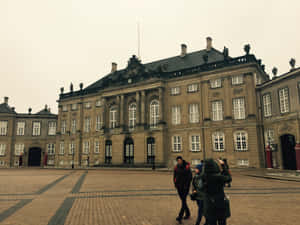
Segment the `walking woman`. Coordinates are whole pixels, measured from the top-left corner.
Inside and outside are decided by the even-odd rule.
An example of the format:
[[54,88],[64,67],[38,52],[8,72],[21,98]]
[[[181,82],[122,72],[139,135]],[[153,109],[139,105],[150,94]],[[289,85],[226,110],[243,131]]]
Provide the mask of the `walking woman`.
[[193,178],[192,183],[193,199],[196,200],[198,207],[198,212],[197,219],[195,225],[200,225],[201,219],[202,219],[203,209],[204,191],[204,187],[202,178],[201,174],[203,165],[202,163],[200,164],[198,164],[195,169],[196,174],[195,175]]
[[[222,160],[218,160],[216,163],[213,159],[206,159],[204,162],[203,174],[204,190],[205,195],[204,196],[204,213],[206,220],[207,224],[212,225],[226,225],[226,218],[229,217],[228,210],[228,206],[225,199],[224,187],[225,183],[230,182],[231,180],[231,176],[226,169]],[[228,175],[221,175],[226,174]]]

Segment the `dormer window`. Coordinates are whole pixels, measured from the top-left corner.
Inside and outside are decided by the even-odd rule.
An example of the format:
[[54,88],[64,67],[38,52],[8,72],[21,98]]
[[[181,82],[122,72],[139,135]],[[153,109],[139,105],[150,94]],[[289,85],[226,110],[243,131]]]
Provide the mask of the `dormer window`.
[[212,88],[220,88],[222,84],[221,79],[213,79],[215,80],[210,80],[211,89]]

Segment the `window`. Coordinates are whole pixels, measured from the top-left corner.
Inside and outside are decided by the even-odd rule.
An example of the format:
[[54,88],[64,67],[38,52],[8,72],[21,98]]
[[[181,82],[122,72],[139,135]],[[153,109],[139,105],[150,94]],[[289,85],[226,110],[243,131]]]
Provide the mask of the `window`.
[[192,165],[196,166],[197,165],[201,163],[201,159],[192,159]]
[[112,142],[109,140],[107,140],[105,144],[105,163],[110,164],[112,163]]
[[157,100],[153,100],[150,104],[150,127],[153,128],[157,127],[157,125],[159,121],[159,102]]
[[110,117],[109,115],[110,123],[110,128],[116,128],[117,124],[117,107],[114,106],[110,108]]
[[90,117],[86,117],[84,120],[84,132],[90,132],[91,122],[91,121]]
[[265,146],[271,145],[274,144],[274,130],[272,129],[266,129],[265,132]]
[[234,119],[245,119],[245,107],[244,98],[236,98],[234,99],[233,100],[233,109]]
[[96,101],[96,107],[101,107],[102,106],[102,102],[101,99],[100,99]]
[[54,165],[54,160],[52,159],[48,159],[47,164],[48,165]]
[[61,123],[61,134],[65,134],[66,132],[66,120],[62,120]]
[[76,142],[72,141],[71,142],[69,145],[69,154],[72,154],[72,156],[75,152],[75,143]]
[[63,105],[62,108],[63,113],[64,112],[68,111],[68,109],[67,105]]
[[89,141],[84,141],[83,146],[83,152],[84,154],[88,154],[89,152],[90,144],[89,146]]
[[52,121],[48,123],[48,135],[56,135],[56,122],[54,121]]
[[0,121],[0,135],[2,136],[6,136],[7,135],[8,123],[7,121]]
[[125,146],[124,159],[124,163],[127,164],[133,164],[134,162],[134,144],[132,139],[127,139],[125,142]]
[[280,111],[281,113],[285,113],[289,112],[289,95],[288,91],[289,92],[288,88],[283,88],[279,90]]
[[17,122],[17,135],[20,136],[24,136],[25,132],[25,121],[19,122],[21,121]]
[[212,136],[212,140],[213,146],[214,151],[224,151],[225,147],[225,137],[223,132],[214,132]]
[[190,104],[189,107],[189,117],[190,123],[198,123],[199,121],[199,108],[198,104]]
[[24,153],[24,144],[15,144],[15,155],[18,156],[19,156]]
[[6,144],[0,144],[0,156],[4,156],[6,151]]
[[247,151],[248,149],[248,136],[246,132],[244,131],[239,131],[234,134],[235,142],[235,150],[238,151]]
[[77,110],[77,104],[75,103],[71,105],[71,109],[73,110]]
[[197,92],[198,90],[198,84],[196,83],[192,84],[189,84],[188,87],[187,92],[189,93],[193,92]]
[[128,110],[129,120],[129,128],[132,129],[136,126],[136,105],[135,103],[131,103],[129,106],[129,112]]
[[172,106],[172,123],[173,125],[177,125],[181,123],[181,107],[179,106]]
[[222,84],[222,82],[220,78],[218,79],[210,80],[210,84],[211,88],[220,88]]
[[40,135],[41,123],[39,122],[33,122],[33,130],[32,135],[35,136],[39,136]]
[[255,73],[254,73],[256,85],[260,85],[262,82],[262,77],[259,75]]
[[200,151],[200,136],[198,135],[191,135],[190,138],[190,150],[193,151]]
[[267,117],[271,116],[272,115],[271,100],[271,96],[270,94],[267,94],[263,95],[263,104],[264,116]]
[[0,166],[5,166],[5,161],[1,160],[0,161]]
[[90,102],[86,102],[85,104],[84,102],[84,107],[87,109],[91,108],[91,103]]
[[60,155],[64,155],[64,142],[62,142],[64,141],[60,142],[60,148],[59,153]]
[[174,152],[178,152],[182,151],[182,141],[181,136],[173,136],[172,138],[173,150]]
[[54,155],[55,153],[55,144],[53,143],[49,143],[47,146],[47,151],[48,149],[47,153],[48,151],[48,155]]
[[172,87],[171,90],[171,95],[179,95],[180,93],[180,87]]
[[95,143],[94,149],[94,153],[99,153],[100,151],[100,146],[99,141],[95,141],[94,145]]
[[213,101],[212,104],[212,120],[215,121],[219,121],[223,120],[223,105],[222,101],[218,100],[219,101]]
[[149,164],[153,164],[155,161],[155,139],[153,137],[149,137],[148,139],[147,137],[147,163]]
[[72,119],[71,124],[71,133],[74,134],[76,133],[76,119]]
[[249,166],[249,160],[247,159],[240,159],[238,160],[237,161],[237,165],[240,166]]
[[232,85],[236,85],[243,84],[243,75],[234,75],[236,76],[232,76]]
[[102,126],[101,116],[99,115],[97,115],[96,118],[96,131],[100,131],[101,130]]

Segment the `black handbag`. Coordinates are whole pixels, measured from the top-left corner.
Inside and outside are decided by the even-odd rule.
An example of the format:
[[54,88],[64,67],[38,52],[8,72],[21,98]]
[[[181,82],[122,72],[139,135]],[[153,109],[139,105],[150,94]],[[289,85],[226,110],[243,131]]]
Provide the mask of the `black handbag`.
[[225,217],[227,218],[231,217],[230,202],[230,200],[225,196],[224,200],[225,202]]
[[190,197],[192,201],[196,201],[197,200],[196,197],[197,193],[196,192],[192,192],[194,193],[190,194]]

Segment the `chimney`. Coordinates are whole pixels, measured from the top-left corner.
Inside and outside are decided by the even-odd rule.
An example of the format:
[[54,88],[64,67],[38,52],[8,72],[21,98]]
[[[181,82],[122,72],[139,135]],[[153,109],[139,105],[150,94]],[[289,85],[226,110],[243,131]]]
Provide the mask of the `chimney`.
[[179,56],[184,57],[187,53],[187,45],[185,44],[181,44],[181,55]]
[[112,63],[111,73],[113,73],[117,71],[117,63],[113,62]]
[[211,37],[207,37],[206,40],[207,44],[206,49],[206,51],[210,51],[212,48],[212,38]]
[[4,103],[8,105],[8,100],[9,98],[8,97],[4,97]]

